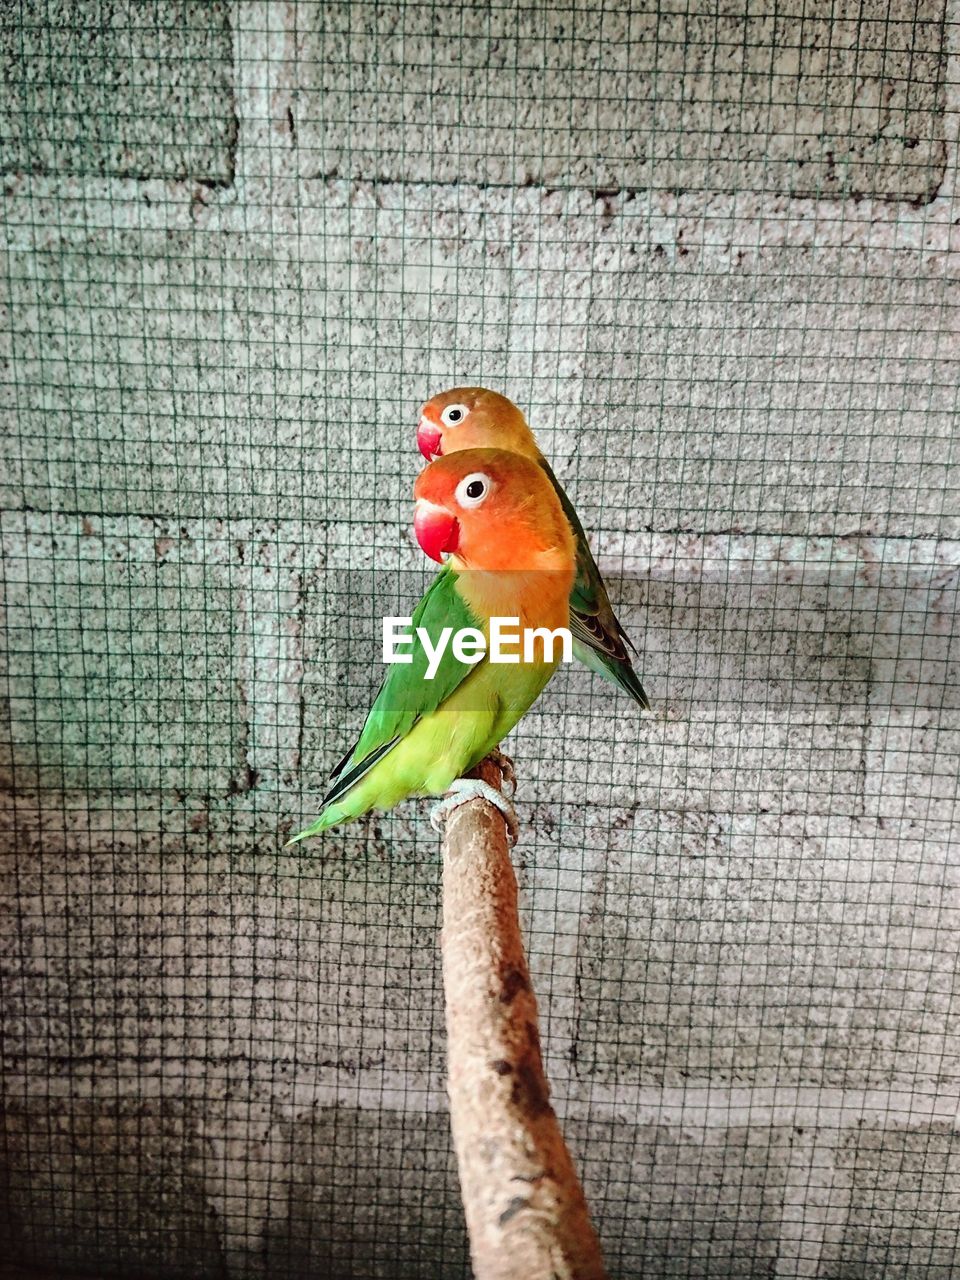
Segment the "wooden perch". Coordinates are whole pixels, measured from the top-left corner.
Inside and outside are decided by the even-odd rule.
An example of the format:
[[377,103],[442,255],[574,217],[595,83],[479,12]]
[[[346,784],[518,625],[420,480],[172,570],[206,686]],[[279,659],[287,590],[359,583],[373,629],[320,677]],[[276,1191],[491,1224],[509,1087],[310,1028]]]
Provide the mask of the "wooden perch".
[[[503,816],[490,803],[478,798],[454,810],[447,822],[443,847],[443,909],[442,954],[448,1040],[448,1085],[452,1129],[476,1280],[603,1280],[606,1274],[584,1197],[551,1104],[541,1059],[537,1007],[520,934],[516,880],[510,859]],[[500,770],[487,758],[472,774],[500,789]]]

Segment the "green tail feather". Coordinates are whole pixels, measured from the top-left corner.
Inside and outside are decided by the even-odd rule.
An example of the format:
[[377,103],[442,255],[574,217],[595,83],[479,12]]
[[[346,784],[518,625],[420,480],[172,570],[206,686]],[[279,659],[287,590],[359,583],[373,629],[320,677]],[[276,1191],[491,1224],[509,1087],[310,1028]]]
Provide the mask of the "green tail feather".
[[650,703],[638,678],[629,661],[618,661],[575,639],[573,645],[574,653],[578,660],[590,669],[603,677],[633,698],[643,710],[650,710]]
[[316,820],[284,843],[283,848],[288,848],[295,845],[304,840],[317,835],[339,823],[351,820],[355,816],[334,804],[326,807]]

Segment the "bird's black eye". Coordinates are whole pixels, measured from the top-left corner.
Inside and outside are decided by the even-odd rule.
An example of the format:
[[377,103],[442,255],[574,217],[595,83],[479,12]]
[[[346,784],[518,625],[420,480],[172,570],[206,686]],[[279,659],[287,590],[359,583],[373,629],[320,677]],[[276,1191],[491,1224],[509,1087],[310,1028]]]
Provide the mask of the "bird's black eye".
[[463,422],[469,411],[467,405],[456,403],[445,407],[440,416],[442,422],[445,426],[452,427],[456,426]]
[[456,489],[455,495],[457,503],[464,509],[475,508],[485,501],[492,488],[492,481],[486,473],[474,472],[464,477],[459,483]]

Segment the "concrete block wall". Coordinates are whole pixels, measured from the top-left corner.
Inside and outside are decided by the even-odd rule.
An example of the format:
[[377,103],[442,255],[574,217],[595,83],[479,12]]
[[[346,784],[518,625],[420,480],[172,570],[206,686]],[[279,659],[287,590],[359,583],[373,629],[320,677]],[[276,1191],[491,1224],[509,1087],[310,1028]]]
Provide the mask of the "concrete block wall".
[[375,628],[427,580],[409,529],[415,411],[425,395],[465,380],[501,387],[524,405],[594,539],[655,705],[648,720],[581,671],[563,670],[509,743],[521,773],[519,875],[549,1073],[614,1276],[947,1279],[960,1268],[957,950],[958,641],[957,8],[954,0],[865,0],[853,17],[834,6],[560,6],[46,2],[0,13],[2,245],[0,511],[4,580],[0,981],[4,1104],[0,1170],[0,1256],[53,1273],[156,1277],[465,1276],[470,1272],[445,1111],[436,840],[415,803],[290,856],[278,846],[315,801],[376,688]]

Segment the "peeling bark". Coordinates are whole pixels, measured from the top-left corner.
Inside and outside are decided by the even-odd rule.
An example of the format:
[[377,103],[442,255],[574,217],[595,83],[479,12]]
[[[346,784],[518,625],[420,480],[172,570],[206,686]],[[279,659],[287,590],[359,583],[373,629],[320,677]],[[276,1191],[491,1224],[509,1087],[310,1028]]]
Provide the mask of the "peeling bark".
[[[448,1039],[448,1085],[452,1129],[476,1280],[604,1280],[606,1272],[579,1182],[550,1101],[541,1059],[537,1007],[520,935],[516,880],[510,859],[502,814],[480,798],[455,809],[448,819],[443,846],[443,915],[442,952]],[[500,770],[487,759],[473,773],[499,788]]]

